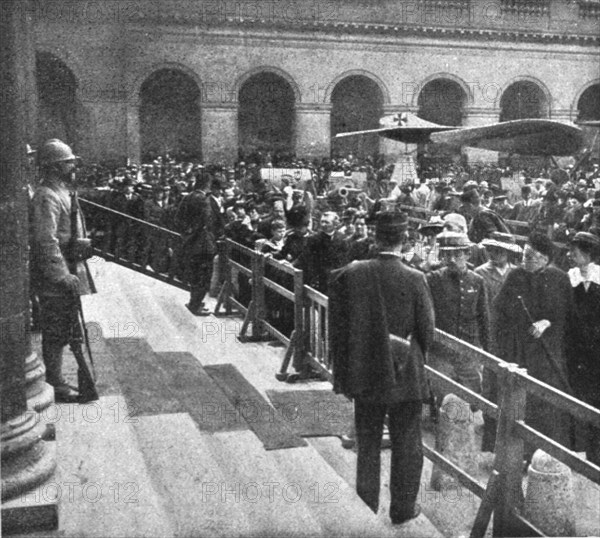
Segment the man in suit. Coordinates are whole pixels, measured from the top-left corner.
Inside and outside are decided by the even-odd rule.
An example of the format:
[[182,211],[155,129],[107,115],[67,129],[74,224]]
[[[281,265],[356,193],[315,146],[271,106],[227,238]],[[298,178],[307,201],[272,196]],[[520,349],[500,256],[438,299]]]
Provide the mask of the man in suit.
[[[40,301],[43,358],[46,369],[46,381],[54,388],[55,402],[74,403],[79,400],[79,393],[66,382],[62,374],[62,360],[63,348],[70,342],[78,320],[79,295],[92,293],[94,287],[84,261],[74,261],[70,255],[71,233],[71,193],[75,188],[75,177],[76,157],[69,146],[54,138],[46,142],[39,151],[39,159],[42,180],[32,200],[31,236],[31,284]],[[77,238],[85,238],[85,226],[81,212],[77,207]]]
[[209,197],[209,201],[212,213],[212,217],[215,236],[217,240],[223,237],[225,234],[226,216],[222,197],[224,188],[223,182],[217,178],[213,178],[211,185],[211,192]]
[[474,188],[463,193],[461,199],[463,203],[463,210],[470,221],[468,233],[469,239],[475,243],[479,243],[484,239],[490,236],[492,232],[511,233],[511,231],[501,217],[496,213],[490,209],[482,205],[480,197],[478,193]]
[[339,221],[336,212],[324,212],[320,220],[320,231],[307,239],[306,246],[296,264],[298,268],[303,270],[305,283],[323,293],[327,294],[327,283],[330,271],[341,267],[346,263],[348,247],[345,240],[335,237],[335,232]]
[[178,228],[183,237],[182,253],[185,277],[190,285],[190,301],[186,306],[191,313],[197,316],[207,316],[211,312],[204,306],[204,298],[210,287],[213,259],[216,253],[216,247],[212,212],[207,194],[212,178],[205,170],[201,170],[195,182],[194,191],[184,198],[181,203],[176,218]]
[[380,451],[384,420],[388,415],[392,449],[390,491],[391,497],[390,516],[393,524],[400,524],[417,516],[421,509],[416,502],[423,463],[421,432],[422,403],[428,396],[424,362],[424,357],[433,340],[434,314],[431,298],[424,275],[402,263],[402,245],[406,232],[408,220],[405,214],[397,212],[383,212],[378,218],[376,233],[379,254],[373,259],[353,262],[333,272],[329,288],[330,326],[330,346],[333,365],[334,391],[355,399],[355,424],[358,449],[357,468],[357,493],[374,512],[378,511],[380,484]]
[[524,185],[521,189],[521,200],[515,203],[511,217],[513,220],[525,222],[531,222],[540,210],[541,205],[539,200],[532,199],[532,189],[530,185]]

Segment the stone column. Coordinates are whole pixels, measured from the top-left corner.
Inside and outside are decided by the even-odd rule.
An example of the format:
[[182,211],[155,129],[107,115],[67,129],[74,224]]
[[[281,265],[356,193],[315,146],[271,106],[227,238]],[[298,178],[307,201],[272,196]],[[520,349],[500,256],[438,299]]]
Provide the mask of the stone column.
[[[500,112],[500,108],[482,108],[470,107],[465,110],[463,125],[466,127],[487,125],[499,122]],[[488,163],[498,163],[498,152],[475,148],[466,147],[461,150],[467,158],[469,163],[481,162]]]
[[[3,92],[3,102],[0,110],[0,211],[4,219],[0,231],[0,360],[1,447],[2,501],[13,498],[40,484],[53,475],[56,464],[52,445],[42,440],[46,426],[33,409],[28,409],[27,394],[31,382],[39,380],[39,368],[30,368],[36,362],[31,352],[28,280],[28,198],[25,148],[28,132],[27,122],[30,99],[34,98],[36,90],[32,73],[35,67],[31,28],[32,7],[29,0],[4,0],[0,8],[0,86]],[[29,390],[33,401],[38,390]],[[40,408],[39,401],[30,403],[32,407]]]
[[296,140],[295,147],[296,155],[300,158],[311,159],[317,157],[329,157],[331,149],[331,113],[332,105],[329,103],[308,103],[304,104],[298,104],[296,108]]
[[228,103],[224,102],[222,103],[201,103],[201,110],[202,148],[202,158],[204,162],[209,163],[223,162],[225,164],[231,165],[237,160],[238,154],[238,103],[234,102]]

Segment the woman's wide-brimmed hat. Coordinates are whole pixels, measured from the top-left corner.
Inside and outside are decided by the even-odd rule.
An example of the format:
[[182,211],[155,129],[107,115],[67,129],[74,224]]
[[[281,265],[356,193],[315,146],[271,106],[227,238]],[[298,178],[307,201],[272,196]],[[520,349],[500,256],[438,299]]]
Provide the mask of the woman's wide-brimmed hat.
[[592,233],[586,232],[577,232],[571,241],[571,245],[580,245],[588,248],[595,252],[600,252],[600,237],[599,237]]

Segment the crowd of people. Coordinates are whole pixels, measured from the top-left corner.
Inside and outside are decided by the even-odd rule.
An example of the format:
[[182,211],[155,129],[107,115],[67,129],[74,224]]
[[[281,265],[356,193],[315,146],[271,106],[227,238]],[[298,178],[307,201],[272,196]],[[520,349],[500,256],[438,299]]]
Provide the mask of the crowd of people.
[[[419,182],[398,184],[393,166],[378,166],[352,157],[318,162],[295,160],[275,163],[288,169],[310,169],[312,180],[300,184],[291,172],[275,184],[259,172],[273,162],[239,162],[235,167],[179,163],[166,156],[146,165],[130,166],[112,171],[97,166],[79,170],[79,196],[100,205],[85,206],[88,229],[100,249],[155,272],[174,274],[190,285],[189,311],[198,317],[211,314],[204,301],[215,277],[217,242],[225,238],[303,270],[305,283],[331,298],[330,336],[334,370],[334,389],[357,399],[356,420],[359,449],[359,494],[376,512],[379,485],[369,473],[386,411],[398,403],[392,389],[365,367],[373,363],[398,381],[403,365],[395,364],[382,337],[389,333],[408,341],[409,355],[415,357],[410,339],[414,331],[421,356],[412,373],[415,383],[403,389],[397,414],[390,413],[392,444],[405,446],[406,428],[420,429],[418,406],[406,406],[408,393],[417,401],[429,397],[422,386],[424,357],[438,370],[492,401],[498,401],[500,387],[493,373],[473,359],[435,346],[433,327],[526,368],[531,375],[600,409],[600,264],[600,171],[593,158],[574,169],[517,171],[490,165],[472,167],[452,164],[421,169]],[[40,157],[44,179],[32,202],[33,283],[42,303],[43,355],[50,381],[60,401],[76,401],[79,397],[61,378],[61,349],[71,340],[73,320],[60,312],[72,310],[71,298],[86,281],[85,256],[74,255],[67,265],[61,247],[73,244],[69,237],[86,235],[73,194],[75,158],[70,148],[59,141],[48,141]],[[526,421],[537,430],[568,447],[586,451],[589,461],[600,464],[600,430],[574,423],[571,416],[530,395],[527,401]],[[286,335],[293,329],[294,314],[292,304],[268,289],[268,320]],[[418,456],[404,458],[395,448],[397,473],[404,475],[406,487],[418,486]],[[416,516],[413,494],[409,503],[392,499],[392,521],[401,522]],[[496,423],[486,416],[482,450],[494,451]],[[303,357],[293,358],[301,380],[321,377]],[[252,284],[240,273],[236,282],[239,299],[248,301]],[[289,288],[288,276],[274,271],[266,276]],[[529,229],[526,242],[518,242],[514,234],[516,225]],[[518,182],[519,194],[503,189],[506,176]],[[363,188],[352,188],[354,172],[365,173]],[[375,360],[371,350],[383,345],[381,356]],[[415,451],[421,439],[411,434]],[[50,242],[47,234],[61,224]],[[435,388],[438,403],[446,396]]]
[[[207,314],[203,298],[209,290],[217,239],[226,237],[304,270],[305,283],[327,295],[330,272],[352,261],[371,258],[378,252],[374,231],[379,212],[408,206],[412,221],[401,250],[404,264],[425,274],[434,299],[437,327],[507,359],[532,356],[521,351],[528,333],[509,330],[507,334],[519,334],[519,340],[507,349],[505,338],[497,338],[507,327],[497,325],[503,314],[493,306],[497,296],[500,306],[504,283],[522,273],[529,275],[528,288],[519,291],[530,303],[525,305],[536,320],[547,320],[534,333],[557,339],[549,348],[558,355],[552,360],[566,367],[566,322],[558,327],[554,313],[541,314],[544,300],[554,309],[562,304],[547,282],[534,294],[536,273],[526,270],[528,255],[539,255],[547,261],[535,270],[548,266],[560,273],[564,285],[569,277],[573,285],[565,287],[564,305],[571,320],[579,308],[571,295],[576,283],[599,285],[595,239],[600,237],[600,170],[593,158],[577,170],[511,171],[489,165],[469,168],[453,164],[436,167],[441,177],[429,177],[435,168],[424,169],[420,185],[395,184],[392,165],[375,169],[370,162],[349,158],[313,163],[300,160],[281,163],[290,167],[313,168],[313,184],[297,188],[291,175],[278,188],[261,178],[258,164],[240,162],[233,167],[175,162],[167,156],[145,166],[120,169],[111,184],[89,189],[85,195],[116,211],[182,234],[185,240],[177,247],[159,231],[148,230],[118,215],[92,214],[92,224],[105,249],[161,273],[175,268],[175,273],[192,283],[192,296],[188,307],[194,314]],[[478,393],[482,391],[481,369],[464,358],[432,355],[432,361]],[[584,372],[600,373],[593,355],[599,351],[598,324],[585,312],[586,324],[579,324],[578,340],[585,325],[593,351],[577,355],[588,357]],[[368,171],[365,189],[332,189],[328,179],[332,171],[344,171],[350,181],[352,172]],[[270,321],[287,335],[293,327],[293,314],[274,297],[268,303]],[[526,224],[533,239],[523,248],[515,241],[513,220]],[[508,174],[521,179],[520,198],[502,189],[502,177]],[[483,388],[489,396],[496,393],[491,373],[483,372]],[[249,286],[241,275],[238,293],[249,298]],[[98,172],[88,175],[87,185],[98,185]],[[514,305],[509,304],[506,321],[515,322]],[[594,309],[586,291],[579,299],[586,299],[586,312]],[[592,401],[586,388],[587,401],[600,405],[599,395]],[[307,369],[302,375],[310,378],[319,375]],[[547,177],[531,177],[531,173],[544,173]],[[580,349],[582,344],[572,345],[568,349]]]

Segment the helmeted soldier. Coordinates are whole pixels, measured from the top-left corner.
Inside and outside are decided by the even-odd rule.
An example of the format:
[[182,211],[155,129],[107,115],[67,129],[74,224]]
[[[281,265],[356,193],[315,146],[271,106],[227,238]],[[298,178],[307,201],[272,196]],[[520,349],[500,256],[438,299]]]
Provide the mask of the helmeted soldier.
[[75,188],[75,177],[76,157],[69,146],[57,139],[53,139],[46,142],[39,151],[39,162],[41,170],[41,182],[32,200],[31,253],[31,284],[40,299],[43,359],[46,367],[46,380],[54,389],[56,402],[77,402],[79,394],[67,384],[62,374],[62,355],[64,346],[69,343],[77,319],[78,295],[92,293],[93,284],[85,263],[85,255],[75,255],[72,250],[72,218],[76,216],[77,238],[85,238],[85,224],[79,207],[72,214],[72,202],[71,193]]

